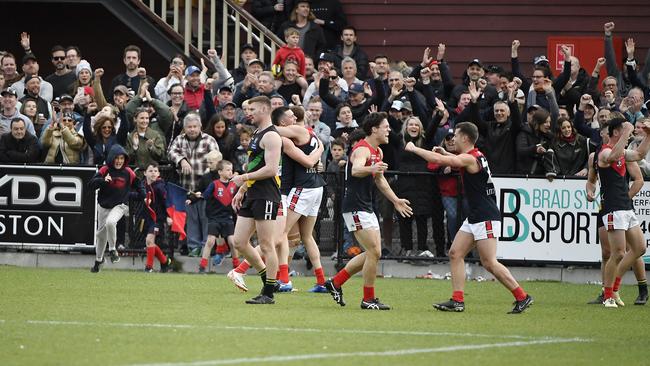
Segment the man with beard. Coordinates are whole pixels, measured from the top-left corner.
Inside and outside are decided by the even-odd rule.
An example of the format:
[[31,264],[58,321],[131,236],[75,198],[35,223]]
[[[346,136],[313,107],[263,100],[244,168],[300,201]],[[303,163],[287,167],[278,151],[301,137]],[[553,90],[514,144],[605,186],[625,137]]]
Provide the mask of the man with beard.
[[[112,81],[109,90],[115,90],[116,85],[125,85],[129,89],[135,91],[139,91],[141,81],[146,81],[149,86],[148,90],[150,95],[156,95],[154,88],[156,84],[154,79],[146,75],[146,70],[140,66],[141,60],[141,52],[140,48],[134,45],[129,45],[124,49],[123,60],[126,69],[125,73],[116,76]],[[111,97],[110,103],[113,102]]]
[[333,54],[338,58],[337,65],[342,68],[342,60],[346,57],[352,58],[356,63],[357,70],[356,77],[362,80],[367,78],[369,64],[367,55],[360,47],[357,43],[356,29],[351,26],[346,26],[342,31],[340,39],[343,42],[335,47]]
[[51,62],[55,69],[54,73],[46,77],[45,80],[51,84],[53,88],[53,99],[67,93],[71,84],[73,84],[76,79],[75,74],[70,70],[66,68],[65,59],[65,50],[61,45],[56,45],[51,49],[52,58]]
[[[23,57],[23,63],[22,70],[25,75],[38,75],[40,68],[38,62],[33,54],[29,53]],[[53,100],[53,87],[49,82],[45,81],[39,76],[40,84],[39,94],[43,99],[49,103]],[[24,96],[25,84],[25,77],[24,77],[12,84],[11,86],[17,93],[19,99]]]

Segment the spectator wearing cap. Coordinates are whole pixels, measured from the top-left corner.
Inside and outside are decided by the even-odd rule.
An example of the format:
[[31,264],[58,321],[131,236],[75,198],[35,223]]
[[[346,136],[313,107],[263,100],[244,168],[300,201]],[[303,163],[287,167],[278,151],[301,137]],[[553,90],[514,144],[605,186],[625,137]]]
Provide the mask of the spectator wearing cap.
[[[49,103],[53,100],[53,89],[52,84],[44,80],[38,75],[40,68],[35,56],[29,52],[23,58],[22,70],[25,76],[30,75],[36,76],[40,81],[39,96]],[[24,77],[10,85],[17,93],[19,99],[25,95],[25,77]]]
[[104,95],[101,83],[101,78],[105,71],[101,68],[95,69],[94,78],[93,77],[93,71],[90,64],[87,60],[81,60],[77,65],[75,69],[76,80],[70,87],[69,94],[74,96],[74,103],[79,106],[77,110],[80,111],[85,110],[85,106],[89,103],[86,99],[81,99],[87,96],[92,96],[99,110],[103,108],[108,104]]
[[117,85],[125,85],[129,89],[136,91],[140,90],[140,84],[145,81],[147,82],[150,95],[156,95],[155,88],[154,90],[156,84],[154,79],[146,74],[146,70],[142,67],[140,67],[141,59],[141,49],[137,46],[133,45],[129,45],[124,49],[123,56],[123,62],[126,68],[125,72],[116,76],[111,82],[110,90],[114,90]]
[[172,85],[179,84],[184,85],[185,81],[184,76],[186,64],[184,56],[180,54],[175,54],[172,58],[170,62],[168,75],[159,80],[154,87],[156,98],[165,103],[169,102],[171,99],[169,94],[169,90]]
[[24,80],[25,92],[23,96],[18,100],[22,103],[27,99],[31,99],[35,101],[37,106],[37,112],[43,115],[46,120],[48,120],[52,114],[52,108],[50,104],[45,99],[40,96],[40,92],[42,85],[42,80],[36,75],[30,74],[26,74]]
[[66,67],[65,58],[65,49],[59,45],[55,45],[51,51],[51,61],[55,71],[44,79],[53,86],[53,98],[56,98],[64,94],[68,93],[70,86],[76,81],[75,73]]
[[11,128],[10,126],[13,119],[18,118],[22,119],[24,122],[27,130],[31,135],[36,136],[34,125],[28,117],[20,113],[17,107],[18,100],[17,99],[17,93],[13,88],[9,87],[4,89],[1,93],[2,99],[1,103],[2,107],[2,110],[0,114],[0,135],[10,132]]
[[515,174],[517,157],[516,152],[516,144],[517,138],[522,128],[522,123],[521,116],[516,98],[517,87],[513,81],[508,86],[507,102],[501,101],[497,101],[493,107],[494,118],[485,122],[480,112],[477,99],[479,93],[472,93],[473,89],[470,87],[469,121],[475,124],[478,128],[480,137],[479,142],[481,150],[485,154],[492,172],[498,174]]
[[45,129],[42,135],[41,141],[43,148],[46,151],[45,164],[61,164],[65,165],[72,164],[79,164],[81,160],[81,153],[86,145],[84,137],[79,134],[75,127],[75,121],[71,112],[63,112],[60,117],[54,114],[50,123]]
[[215,112],[213,100],[211,91],[207,89],[203,83],[201,83],[201,71],[197,66],[192,65],[186,68],[186,82],[184,90],[184,96],[183,98],[189,110],[199,113],[203,121],[207,121]]
[[299,0],[294,2],[294,6],[288,21],[284,22],[276,32],[280,38],[283,38],[285,29],[292,27],[297,29],[300,34],[300,40],[299,47],[304,51],[305,55],[308,55],[315,59],[320,53],[326,51],[326,39],[322,28],[314,22],[316,18],[310,7],[310,1],[306,0]]
[[[553,114],[556,121],[558,115],[554,111],[557,105],[558,100],[562,91],[568,84],[569,79],[574,71],[578,74],[578,69],[573,69],[572,64],[576,64],[579,68],[579,64],[576,59],[572,58],[570,48],[562,44],[561,49],[565,59],[562,73],[553,81],[550,77],[550,72],[548,68],[544,66],[536,66],[533,72],[533,81],[532,86],[528,92],[526,106],[529,107],[535,103]],[[572,96],[569,102],[574,103],[575,96]],[[568,106],[568,103],[563,102],[562,104]],[[579,94],[576,99],[579,100]],[[584,88],[586,89],[586,83]],[[570,110],[573,110],[571,106]]]
[[[340,77],[338,70],[335,65],[336,63],[336,59],[334,55],[327,53],[322,53],[319,55],[317,67],[318,71],[313,74],[314,82],[310,83],[310,84],[304,94],[303,99],[303,104],[306,104],[313,96],[318,94],[318,87],[315,79],[319,77],[319,72],[322,72],[324,70],[336,70],[336,82],[339,86],[341,90],[347,93],[348,89],[348,83]],[[330,82],[330,88],[332,85]]]
[[[518,55],[518,49],[520,46],[520,40],[513,40],[511,47],[511,71],[513,75],[521,80],[522,84],[520,87],[526,94],[530,88],[532,83],[535,79],[531,79],[523,75],[520,65]],[[533,60],[533,68],[536,69],[541,70],[543,74],[551,80],[553,80],[553,76],[550,69],[549,61],[545,55],[535,56]]]
[[479,59],[473,59],[468,64],[467,68],[464,73],[462,84],[454,86],[449,99],[449,105],[453,108],[457,107],[461,94],[467,90],[470,82],[480,83],[482,94],[479,98],[479,105],[482,113],[489,112],[488,110],[498,98],[496,88],[484,81],[480,82],[485,73],[482,63]]
[[[259,60],[255,58],[248,61],[245,77],[239,82],[235,86],[235,95],[233,99],[237,105],[241,105],[242,101],[249,99],[248,95],[254,93],[254,90],[257,86],[259,76],[264,70],[265,64]],[[241,95],[241,99],[238,99],[238,94]]]
[[9,120],[9,133],[5,133],[0,136],[0,162],[9,163],[35,163],[39,162],[40,154],[40,150],[37,139],[26,127],[25,120],[20,117],[15,117]]
[[21,79],[22,75],[17,72],[16,59],[14,55],[10,53],[6,53],[5,55],[0,58],[0,67],[5,79],[5,86],[9,86]]
[[261,23],[272,32],[274,33],[278,30],[276,28],[280,26],[280,22],[284,22],[285,3],[284,1],[270,0],[253,0],[251,3],[251,14]]
[[233,134],[236,134],[246,120],[245,116],[242,110],[238,108],[234,102],[226,102],[222,107],[220,112],[221,116],[226,122],[227,126]]
[[[237,84],[243,81],[247,74],[257,70],[249,70],[250,61],[258,58],[257,53],[255,49],[251,43],[247,43],[241,46],[241,50],[240,61],[238,67],[234,69],[230,72],[233,78],[233,82]],[[258,71],[258,73],[262,71],[264,65],[260,62],[262,69]]]
[[357,43],[357,32],[355,28],[351,26],[345,26],[342,30],[340,36],[341,42],[337,45],[333,51],[333,53],[337,58],[337,65],[342,69],[345,75],[344,62],[349,56],[355,63],[356,72],[355,76],[359,79],[364,80],[368,77],[369,63],[367,55]]
[[117,110],[123,110],[132,97],[132,93],[123,85],[117,85],[113,91],[113,105],[119,109]]

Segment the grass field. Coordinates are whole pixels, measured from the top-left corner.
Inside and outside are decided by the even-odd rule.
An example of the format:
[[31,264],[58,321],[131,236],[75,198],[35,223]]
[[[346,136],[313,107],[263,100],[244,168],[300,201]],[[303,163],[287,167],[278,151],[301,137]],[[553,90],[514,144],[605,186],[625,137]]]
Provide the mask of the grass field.
[[[466,291],[466,311],[462,313],[439,313],[431,307],[432,302],[446,300],[450,294],[450,281],[378,279],[377,293],[383,301],[393,306],[391,311],[362,311],[359,307],[362,280],[354,277],[345,287],[346,308],[337,306],[327,294],[312,294],[305,291],[276,295],[276,305],[254,306],[243,303],[258,290],[259,280],[256,276],[246,276],[253,293],[241,293],[222,275],[148,274],[137,272],[103,270],[97,275],[84,270],[38,269],[0,266],[0,365],[227,365],[234,364],[353,365],[425,365],[442,364],[465,365],[586,365],[603,364],[638,365],[650,363],[647,350],[649,307],[628,305],[624,308],[610,309],[584,304],[599,291],[593,286],[543,282],[522,283],[537,301],[525,314],[510,315],[512,296],[496,282],[469,282]],[[623,286],[623,299],[631,303],[636,296],[636,286]],[[312,284],[313,278],[293,278],[295,287],[305,290]]]

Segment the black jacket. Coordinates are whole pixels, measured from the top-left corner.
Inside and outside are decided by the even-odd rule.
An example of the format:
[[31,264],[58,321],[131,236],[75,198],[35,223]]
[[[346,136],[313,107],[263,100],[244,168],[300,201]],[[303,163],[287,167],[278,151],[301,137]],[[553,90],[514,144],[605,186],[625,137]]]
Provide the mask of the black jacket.
[[542,175],[545,173],[544,162],[543,163],[544,154],[537,154],[537,145],[541,143],[547,150],[550,146],[551,137],[543,135],[537,132],[533,132],[529,125],[524,125],[517,138],[516,146],[517,152],[517,158],[516,169],[518,174],[523,174]]
[[[433,185],[438,183],[432,181],[430,175],[410,175],[407,173],[420,172],[428,172],[427,165],[427,161],[413,153],[404,151],[402,144],[398,157],[399,163],[398,163],[400,171],[405,173],[397,177],[396,193],[398,197],[405,198],[409,201],[415,215],[431,215],[433,212],[433,207],[431,203],[433,200]],[[423,143],[423,149],[427,145]]]
[[40,151],[37,138],[28,132],[25,133],[25,137],[17,141],[10,132],[0,136],[0,162],[13,163],[39,163]]
[[588,143],[586,138],[576,133],[576,137],[573,142],[569,142],[557,139],[554,139],[551,144],[553,151],[552,165],[550,164],[551,160],[546,158],[544,162],[546,171],[553,171],[559,176],[570,175],[574,175],[583,169],[587,168],[588,157],[589,153]]
[[[361,80],[365,80],[368,76],[369,62],[367,54],[356,44],[355,44],[352,52],[349,56],[356,62],[357,70],[356,77]],[[343,55],[343,45],[339,44],[334,49],[333,53],[336,58],[336,65],[339,70],[341,70],[341,62],[346,56]]]

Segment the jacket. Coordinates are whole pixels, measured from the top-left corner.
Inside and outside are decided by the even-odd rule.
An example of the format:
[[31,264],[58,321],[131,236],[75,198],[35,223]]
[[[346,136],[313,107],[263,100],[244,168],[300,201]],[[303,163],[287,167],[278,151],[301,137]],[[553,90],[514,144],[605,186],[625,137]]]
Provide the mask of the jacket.
[[[166,149],[166,145],[165,138],[157,131],[148,126],[143,137],[139,137],[138,149],[134,148],[132,135],[137,132],[137,129],[129,133],[126,142],[126,150],[129,156],[129,160],[138,168],[143,170],[151,163],[160,161],[165,157]],[[148,149],[147,141],[153,141],[152,147]]]
[[43,133],[41,140],[43,148],[47,149],[47,154],[44,162],[48,164],[53,164],[57,163],[57,155],[61,154],[61,164],[80,164],[80,154],[86,145],[84,138],[74,129],[71,130],[66,127],[60,129],[50,128],[46,128]]
[[[326,42],[324,33],[321,27],[312,21],[308,22],[309,29],[305,34],[302,48],[305,55],[309,55],[312,59],[316,61],[321,52],[326,51]],[[284,31],[290,27],[298,28],[295,22],[287,21],[282,25],[277,33],[280,39],[284,39]]]
[[[368,76],[369,66],[369,61],[367,55],[356,43],[353,48],[352,52],[349,56],[356,62],[357,70],[356,77],[364,81]],[[339,70],[341,69],[341,64],[342,60],[346,57],[343,53],[343,45],[339,44],[335,48],[333,52],[336,59],[336,65]]]
[[551,148],[553,149],[552,160],[553,165],[549,165],[550,159],[544,159],[545,169],[548,172],[553,171],[559,176],[574,175],[587,167],[589,151],[587,139],[577,133],[574,142],[569,142],[559,139],[554,139],[551,144]]
[[549,149],[550,138],[535,132],[528,125],[524,125],[517,137],[516,145],[517,155],[516,172],[522,174],[543,175],[545,171],[543,163],[543,154],[537,154],[536,150],[538,144],[542,144],[545,148]]
[[[94,190],[99,190],[97,194],[97,202],[102,208],[110,209],[121,204],[127,204],[130,197],[138,197],[143,195],[142,188],[135,175],[132,169],[128,167],[128,156],[125,149],[118,144],[114,144],[111,148],[107,156],[107,163],[98,169],[97,173],[91,179],[89,183],[89,187]],[[114,160],[118,155],[122,155],[126,158],[121,168],[116,169],[114,165]],[[111,181],[106,181],[107,174],[111,177]]]
[[16,140],[11,133],[7,133],[1,136],[0,137],[0,162],[13,163],[39,163],[40,151],[37,138],[28,132],[26,132],[25,137],[19,140]]

